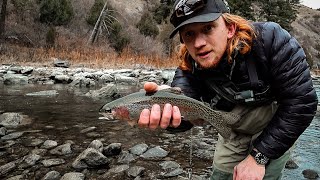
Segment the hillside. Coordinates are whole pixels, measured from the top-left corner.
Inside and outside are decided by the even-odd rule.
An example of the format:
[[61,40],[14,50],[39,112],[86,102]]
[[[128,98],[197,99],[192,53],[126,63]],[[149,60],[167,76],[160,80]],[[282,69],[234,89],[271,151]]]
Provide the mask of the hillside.
[[[93,46],[87,46],[87,42],[94,27],[87,24],[86,19],[95,0],[71,0],[74,13],[72,20],[67,25],[54,27],[56,32],[56,38],[55,45],[56,49],[63,50],[63,53],[53,53],[49,54],[44,50],[40,51],[46,56],[42,57],[34,58],[34,61],[52,56],[58,56],[58,58],[65,58],[69,59],[80,58],[80,61],[85,61],[89,59],[107,56],[103,53],[113,54],[113,57],[117,55],[113,49],[106,38],[107,35],[105,31],[100,34],[98,42]],[[38,0],[29,0],[25,1],[17,0],[8,0],[6,27],[6,46],[0,44],[0,55],[13,53],[9,57],[13,59],[21,59],[16,57],[12,58],[18,50],[6,47],[9,44],[18,44],[21,48],[26,46],[34,48],[30,53],[29,49],[24,55],[24,59],[28,58],[28,55],[33,55],[38,53],[37,48],[42,48],[46,46],[46,36],[51,27],[39,22],[39,5]],[[157,37],[153,38],[142,35],[136,27],[136,25],[145,11],[150,11],[155,5],[160,3],[160,0],[133,0],[127,1],[107,0],[115,10],[117,19],[121,24],[126,35],[130,36],[130,42],[129,47],[133,50],[126,53],[162,58],[167,58],[166,48],[163,42],[172,28],[170,25],[163,23],[159,25],[160,33]],[[313,59],[313,67],[318,68],[320,64],[320,25],[319,21],[320,15],[320,11],[312,9],[299,4],[296,8],[298,12],[296,21],[292,23],[293,29],[292,33],[304,47],[309,58]],[[72,53],[78,55],[66,55],[69,51],[73,51]],[[8,56],[2,56],[0,61],[3,61],[3,58],[8,58]],[[17,2],[24,3],[18,7]],[[174,42],[178,42],[177,38]]]
[[311,53],[308,56],[313,59],[314,64],[312,66],[319,69],[320,63],[320,12],[319,10],[315,10],[305,6],[301,5],[297,7],[298,12],[296,20],[292,23],[293,30],[292,34],[295,36],[305,49],[306,53]]

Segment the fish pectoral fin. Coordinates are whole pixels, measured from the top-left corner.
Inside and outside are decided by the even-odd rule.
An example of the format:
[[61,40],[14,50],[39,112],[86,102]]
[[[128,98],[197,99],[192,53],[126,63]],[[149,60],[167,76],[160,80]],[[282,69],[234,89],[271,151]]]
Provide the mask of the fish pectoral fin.
[[138,123],[134,121],[129,121],[131,120],[127,121],[130,126],[133,127]]

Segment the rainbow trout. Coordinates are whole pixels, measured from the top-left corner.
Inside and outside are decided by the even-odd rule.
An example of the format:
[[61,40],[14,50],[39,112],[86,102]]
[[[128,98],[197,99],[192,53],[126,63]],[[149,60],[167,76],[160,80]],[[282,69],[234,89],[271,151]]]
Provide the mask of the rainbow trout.
[[218,111],[212,109],[206,105],[204,103],[189,97],[183,95],[175,89],[170,88],[168,89],[160,90],[154,93],[147,93],[144,91],[136,92],[115,100],[104,105],[100,110],[101,114],[107,117],[111,117],[115,119],[123,120],[127,120],[131,124],[137,122],[143,109],[151,109],[153,104],[159,104],[162,110],[166,103],[179,107],[180,112],[183,119],[191,122],[199,120],[204,120],[208,122],[214,126],[217,130],[219,134],[225,138],[229,138],[231,133],[231,129],[230,125],[233,124],[240,119],[240,116],[233,113]]

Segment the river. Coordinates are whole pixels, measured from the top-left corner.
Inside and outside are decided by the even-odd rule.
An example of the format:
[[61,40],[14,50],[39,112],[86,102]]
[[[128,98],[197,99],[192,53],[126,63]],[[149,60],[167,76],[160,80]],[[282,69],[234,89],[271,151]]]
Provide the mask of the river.
[[[155,146],[158,145],[170,150],[169,159],[173,159],[179,163],[184,168],[188,166],[189,159],[189,149],[186,144],[181,142],[189,139],[189,132],[185,132],[177,135],[173,138],[167,133],[162,130],[152,131],[129,126],[126,122],[105,120],[98,112],[99,108],[105,103],[112,100],[111,98],[95,100],[83,95],[90,89],[71,88],[66,85],[33,85],[30,84],[22,86],[12,86],[0,85],[0,112],[17,112],[27,116],[31,119],[32,123],[28,125],[18,128],[17,131],[34,130],[39,130],[38,132],[28,133],[21,138],[21,142],[29,138],[51,139],[61,143],[72,140],[80,152],[81,147],[86,147],[93,139],[101,139],[105,143],[111,143],[118,142],[123,144],[123,149],[127,149],[139,143],[144,143]],[[306,169],[311,169],[320,173],[320,117],[316,116],[311,124],[298,140],[292,154],[292,158],[299,167],[296,169],[285,169],[283,179],[304,179],[302,171]],[[195,174],[202,174],[209,173],[212,161],[210,158],[200,158],[196,154],[193,160],[193,170]],[[193,133],[198,135],[202,134],[201,138],[206,139],[208,145],[213,145],[216,138],[215,132],[195,128]],[[16,152],[0,157],[0,166],[26,154],[29,150],[18,149]],[[26,96],[27,93],[35,92],[45,90],[57,90],[58,95],[50,96]],[[79,133],[84,128],[95,127],[95,134],[87,135]],[[123,89],[121,93],[126,94],[133,90]],[[69,167],[67,165],[60,169],[66,172]],[[316,86],[318,95],[320,98],[320,86]],[[23,146],[17,146],[17,148],[21,148]],[[72,155],[70,159],[75,158]]]

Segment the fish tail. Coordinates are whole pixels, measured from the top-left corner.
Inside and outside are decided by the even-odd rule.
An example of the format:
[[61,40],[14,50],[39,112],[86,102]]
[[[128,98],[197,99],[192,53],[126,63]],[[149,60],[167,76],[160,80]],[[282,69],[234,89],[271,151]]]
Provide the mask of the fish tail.
[[219,129],[217,129],[219,134],[225,139],[226,139],[226,140],[230,138],[231,134],[232,131],[230,127],[227,127],[225,126]]

